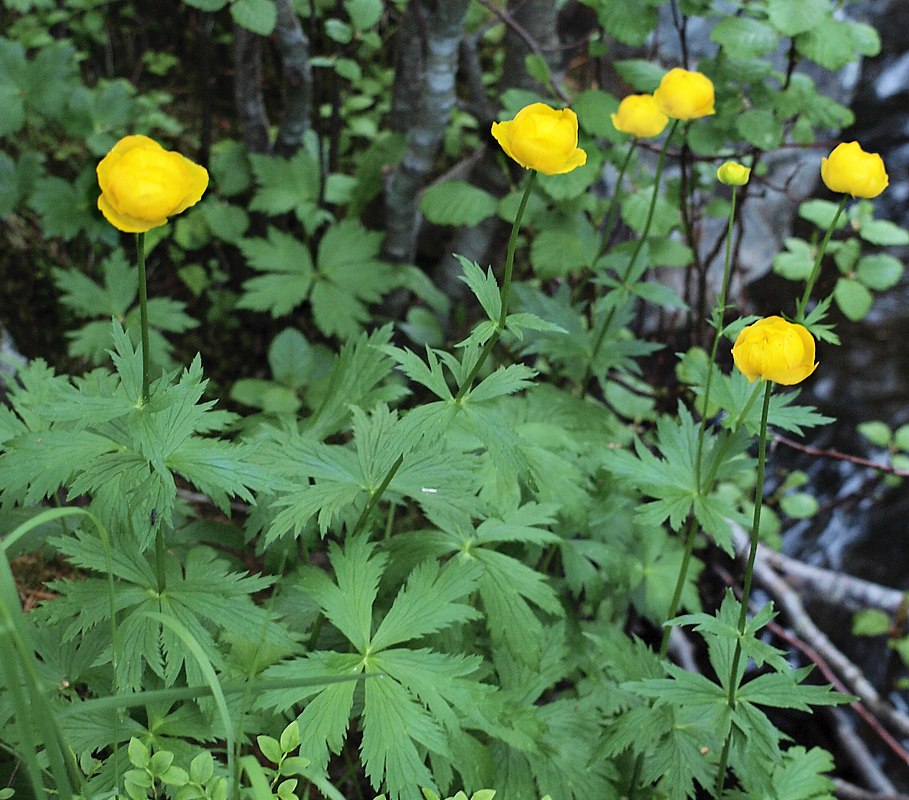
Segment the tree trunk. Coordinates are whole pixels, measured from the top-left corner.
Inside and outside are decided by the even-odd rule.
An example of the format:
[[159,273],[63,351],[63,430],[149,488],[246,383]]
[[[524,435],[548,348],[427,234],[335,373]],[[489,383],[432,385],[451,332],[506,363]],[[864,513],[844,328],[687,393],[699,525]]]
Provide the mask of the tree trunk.
[[423,0],[411,0],[416,21],[421,18],[427,21],[423,78],[419,84],[412,83],[413,76],[402,74],[396,75],[396,83],[410,83],[412,92],[422,94],[419,110],[407,132],[407,146],[402,162],[386,186],[385,199],[387,235],[385,245],[385,257],[392,262],[408,262],[413,260],[419,226],[417,203],[418,196],[432,170],[447,127],[451,111],[456,102],[455,79],[458,62],[458,51],[469,0],[439,0],[432,4]]
[[312,71],[309,59],[309,41],[301,26],[299,18],[293,8],[290,0],[277,0],[277,21],[274,33],[281,52],[282,64],[284,109],[275,145],[275,152],[288,158],[297,151],[310,124],[312,97]]
[[262,37],[240,26],[234,24],[235,104],[244,142],[250,152],[263,153],[269,151],[269,123],[262,90]]

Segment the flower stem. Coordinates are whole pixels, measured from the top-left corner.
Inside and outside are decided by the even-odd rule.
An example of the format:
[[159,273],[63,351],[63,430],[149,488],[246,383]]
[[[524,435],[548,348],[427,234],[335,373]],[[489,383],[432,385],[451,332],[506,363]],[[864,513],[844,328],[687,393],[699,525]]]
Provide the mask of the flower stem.
[[373,511],[403,462],[404,454],[401,453],[394,462],[380,484],[370,496],[364,508],[351,531],[350,536],[356,536],[364,527],[370,516]]
[[471,387],[473,382],[504,330],[507,317],[512,281],[514,258],[518,234],[529,198],[536,180],[537,172],[530,171],[523,194],[512,228],[508,244],[500,294],[500,313],[494,331],[485,344],[470,372],[461,384],[455,397],[455,402],[461,402]]
[[706,436],[706,429],[710,395],[717,351],[722,335],[724,316],[731,270],[731,258],[733,231],[737,197],[737,187],[733,186],[727,233],[722,283],[719,297],[713,311],[713,323],[715,332],[710,354],[703,398],[703,402],[695,463],[696,486],[700,492],[704,490],[701,481],[703,446]]
[[600,252],[608,246],[615,222],[615,218],[618,211],[620,191],[624,178],[626,172],[637,143],[637,138],[633,138],[630,142],[624,158],[620,166],[614,189],[606,215],[604,225],[601,236],[601,243]]
[[805,312],[812,290],[820,272],[821,263],[830,240],[848,200],[848,195],[844,194],[841,199],[839,206],[817,252],[812,270],[807,282],[802,296],[796,307],[795,321],[801,324],[805,319]]
[[[165,592],[166,588],[166,579],[165,560],[166,556],[165,541],[163,529],[163,524],[159,522],[155,537],[155,554],[156,584],[157,592],[159,596]],[[159,609],[163,613],[165,609]]]
[[138,232],[136,236],[136,249],[138,273],[138,284],[140,311],[140,327],[142,358],[142,393],[141,400],[143,405],[147,404],[149,399],[149,335],[147,285],[145,257],[145,232]]
[[[620,277],[620,282],[623,286],[629,279],[633,272],[634,266],[646,240],[651,226],[659,193],[661,178],[668,146],[678,125],[679,120],[674,120],[667,136],[661,148],[655,173],[653,190],[644,226],[642,230],[635,249],[627,266]],[[590,378],[592,373],[593,367],[615,313],[616,308],[614,304],[609,310],[597,332],[590,358],[580,384],[583,388]]]
[[[772,382],[766,380],[760,426],[757,477],[749,556],[744,575],[741,602],[737,628],[739,634],[733,653],[727,689],[727,704],[730,711],[734,710],[738,685],[738,675],[742,654],[741,640],[746,628],[748,606],[752,584],[754,565],[758,548],[765,473],[767,432],[767,427],[772,387]],[[724,785],[729,752],[731,745],[732,729],[730,728],[725,740],[718,767],[715,789],[715,796],[720,797]]]

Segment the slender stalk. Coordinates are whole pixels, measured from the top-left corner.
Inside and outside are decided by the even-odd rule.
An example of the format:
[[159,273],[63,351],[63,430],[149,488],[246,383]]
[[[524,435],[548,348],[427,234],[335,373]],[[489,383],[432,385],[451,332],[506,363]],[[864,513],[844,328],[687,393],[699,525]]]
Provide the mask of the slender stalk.
[[805,319],[805,311],[814,285],[819,275],[823,257],[839,219],[849,199],[848,195],[844,194],[841,199],[839,206],[817,252],[812,270],[807,282],[802,296],[797,305],[795,321],[801,324]]
[[[667,621],[675,617],[679,607],[696,539],[697,527],[697,519],[693,513],[689,516],[689,524],[685,534],[685,546],[672,598],[667,613]],[[665,625],[663,631],[659,652],[660,659],[665,657],[668,651],[671,629],[670,625]]]
[[[669,144],[678,126],[678,120],[674,120],[668,134],[661,148],[655,173],[653,190],[644,225],[634,251],[628,264],[620,277],[620,283],[624,285],[632,275],[635,264],[646,240],[651,226],[658,197],[662,173]],[[616,306],[612,306],[608,311],[595,337],[593,349],[580,385],[584,387],[590,378],[592,373],[593,367],[610,325],[615,314]]]
[[[759,436],[759,442],[756,489],[749,556],[744,576],[740,610],[737,628],[740,635],[736,642],[731,665],[728,684],[727,703],[730,711],[734,710],[738,685],[738,673],[742,655],[741,637],[744,633],[747,621],[747,611],[752,585],[754,566],[758,547],[766,461],[767,426],[772,388],[772,382],[765,381],[764,395]],[[732,729],[730,728],[725,740],[718,767],[715,789],[715,796],[720,797],[724,785],[729,752],[731,747]]]
[[501,300],[499,318],[496,323],[495,329],[485,344],[478,358],[467,377],[461,384],[455,397],[455,402],[461,402],[471,387],[473,382],[504,330],[508,312],[513,271],[514,258],[518,234],[529,198],[536,181],[537,172],[531,170],[525,185],[524,192],[512,228],[508,243],[501,290],[500,295]]
[[166,589],[166,572],[165,565],[166,553],[165,540],[163,530],[163,525],[159,523],[155,537],[155,558],[156,580],[156,588],[159,595],[163,595]]
[[380,484],[375,491],[371,493],[369,498],[353,528],[350,535],[355,536],[363,529],[370,516],[403,462],[404,455],[400,454],[397,458]]
[[[722,335],[724,315],[731,269],[731,251],[737,194],[737,187],[733,186],[728,224],[723,276],[720,294],[713,311],[713,321],[715,332],[710,354],[703,398],[703,406],[695,460],[695,482],[699,494],[704,494],[709,491],[710,485],[702,483],[702,463],[704,442],[706,438],[707,412],[710,396],[714,367],[719,344]],[[667,614],[667,619],[672,619],[677,612],[693,552],[696,530],[696,518],[692,513],[685,536],[685,547],[672,599]],[[668,650],[671,627],[664,627],[659,654],[663,658]]]
[[722,284],[720,294],[713,311],[713,321],[715,332],[708,363],[708,371],[706,377],[700,426],[695,463],[696,484],[699,491],[703,491],[701,478],[703,447],[706,436],[707,412],[717,351],[722,335],[724,316],[731,270],[731,258],[733,231],[737,197],[737,187],[733,186],[727,233]]
[[620,166],[614,189],[606,215],[604,225],[601,236],[601,242],[600,252],[607,248],[610,240],[619,206],[619,201],[620,191],[624,178],[626,172],[637,143],[637,138],[633,138],[630,142],[625,156]]
[[149,401],[149,333],[147,287],[145,256],[145,232],[138,232],[136,236],[136,249],[138,273],[138,285],[140,309],[140,327],[142,358],[142,395],[141,400],[143,405]]
[[[509,239],[500,294],[500,312],[494,332],[487,341],[477,360],[466,378],[462,383],[455,397],[455,402],[462,401],[504,329],[507,318],[513,272],[514,258],[518,234],[530,195],[535,184],[537,172],[531,171],[526,182],[524,192],[514,221]],[[375,508],[403,462],[404,455],[400,454],[392,465],[379,486],[371,494],[351,532],[352,537],[361,532]]]

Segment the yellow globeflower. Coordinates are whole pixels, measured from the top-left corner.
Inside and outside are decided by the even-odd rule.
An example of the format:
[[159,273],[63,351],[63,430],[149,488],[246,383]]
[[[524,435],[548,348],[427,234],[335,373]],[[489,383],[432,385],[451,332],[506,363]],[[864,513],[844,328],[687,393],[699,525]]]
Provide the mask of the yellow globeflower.
[[96,167],[101,193],[98,200],[98,207],[109,222],[121,231],[139,233],[164,225],[169,217],[180,213],[200,200],[208,185],[208,172],[179,153],[166,150],[153,140],[143,135],[130,135],[121,139]]
[[751,169],[739,163],[730,161],[720,166],[717,171],[717,177],[719,181],[725,185],[734,186],[743,186],[748,183],[750,177]]
[[680,68],[674,68],[665,74],[653,96],[660,110],[669,117],[681,120],[690,120],[714,114],[714,87],[712,81],[700,72],[690,71]]
[[857,141],[839,144],[830,154],[828,158],[822,158],[821,175],[826,186],[833,192],[849,194],[853,197],[873,198],[879,195],[888,185],[889,181],[883,161],[878,153],[866,153]]
[[586,163],[587,156],[584,150],[578,147],[578,122],[576,114],[569,109],[556,110],[542,103],[533,103],[520,110],[513,120],[493,123],[491,131],[507,155],[523,167],[549,175],[567,173]]
[[746,327],[740,332],[732,349],[733,358],[736,366],[752,384],[758,378],[785,385],[793,385],[799,383],[812,374],[818,365],[815,361],[815,341],[805,326],[789,322],[778,316],[770,316]]
[[621,102],[615,114],[611,114],[611,120],[614,126],[618,131],[640,137],[649,137],[658,136],[664,129],[668,123],[668,117],[659,108],[653,96],[648,94],[626,96]]

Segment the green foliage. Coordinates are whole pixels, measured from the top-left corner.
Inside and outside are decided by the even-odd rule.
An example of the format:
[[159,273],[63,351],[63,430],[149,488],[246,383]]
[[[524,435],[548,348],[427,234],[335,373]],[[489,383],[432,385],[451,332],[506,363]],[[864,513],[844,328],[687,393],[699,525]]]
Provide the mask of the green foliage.
[[[677,129],[659,180],[652,169],[661,143],[632,141],[611,124],[620,98],[594,86],[575,58],[563,84],[548,47],[512,61],[513,30],[481,3],[470,4],[462,46],[460,93],[418,196],[425,225],[408,265],[385,261],[382,191],[416,141],[410,112],[394,115],[422,80],[399,82],[410,56],[430,59],[427,80],[444,83],[434,36],[445,3],[415,19],[404,0],[293,2],[306,42],[281,21],[276,0],[186,0],[169,20],[141,21],[133,4],[15,0],[6,4],[7,38],[0,38],[0,217],[31,282],[53,283],[73,328],[66,333],[75,375],[33,358],[8,379],[0,415],[0,735],[38,797],[209,800],[364,796],[432,800],[673,798],[723,796],[815,800],[832,797],[830,754],[785,738],[777,714],[848,701],[809,678],[771,638],[772,606],[747,617],[730,591],[720,601],[714,545],[731,554],[733,528],[750,526],[755,502],[755,437],[761,428],[760,389],[728,364],[729,341],[752,317],[723,327],[716,360],[697,345],[674,355],[678,342],[701,344],[738,313],[732,308],[711,311],[704,221],[723,221],[731,205],[715,186],[716,163],[746,149],[762,164],[764,151],[830,140],[854,122],[850,109],[820,93],[812,76],[879,52],[879,36],[823,0],[740,2],[583,0],[597,26],[585,43],[591,60],[625,46],[613,67],[630,90],[652,92],[669,66],[640,58],[664,11],[684,34],[689,17],[702,17],[715,47],[697,66],[716,84],[716,114]],[[97,212],[96,161],[124,134],[138,132],[199,144],[212,181],[204,199],[147,236],[155,285],[149,302],[151,390],[144,398],[136,274],[118,233]],[[909,244],[909,233],[861,201],[848,204],[821,261],[824,288],[804,322],[821,342],[819,375],[837,338],[829,309],[857,321],[902,278],[903,264],[885,249]],[[576,112],[587,165],[564,175],[539,176],[527,202],[507,276],[497,254],[523,200],[517,171],[479,177],[474,168],[508,160],[481,158],[489,115],[559,96]],[[294,120],[293,100],[308,108],[298,146],[248,153],[220,90],[249,66],[230,59],[237,27],[266,38],[263,99],[276,128]],[[772,268],[801,291],[839,206],[813,198],[798,213],[819,230],[787,239]],[[767,493],[760,536],[773,540],[783,515],[804,520],[819,511],[805,475],[793,471]],[[831,421],[789,390],[773,389],[769,429],[796,435]],[[872,420],[858,430],[898,470],[909,464],[909,427]],[[661,627],[684,625],[702,671],[684,670],[658,651]],[[49,599],[24,613],[17,590],[29,573],[8,559],[22,552],[36,562]],[[854,621],[857,635],[883,635],[905,661],[909,647],[885,615],[866,612]],[[460,284],[447,272],[452,234],[472,249],[484,231],[500,224],[489,255],[457,256]],[[313,83],[287,68],[304,48]],[[143,35],[123,42],[110,32],[136,29]],[[200,46],[186,59],[184,33]],[[216,408],[222,394],[238,413]]]

